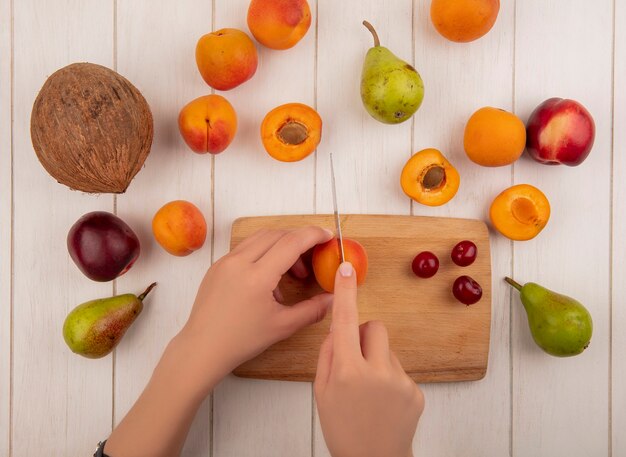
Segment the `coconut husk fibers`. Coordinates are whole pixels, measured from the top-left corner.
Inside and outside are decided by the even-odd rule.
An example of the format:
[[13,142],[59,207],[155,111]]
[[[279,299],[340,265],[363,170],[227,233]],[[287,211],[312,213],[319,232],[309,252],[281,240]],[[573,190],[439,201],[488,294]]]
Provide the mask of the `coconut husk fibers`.
[[147,102],[138,90],[126,79],[117,73],[105,67],[89,63],[75,63],[58,70],[48,78],[34,102],[31,118],[31,138],[36,153],[43,167],[59,182],[73,189],[91,193],[123,193],[142,166],[150,151],[153,135],[153,118]]

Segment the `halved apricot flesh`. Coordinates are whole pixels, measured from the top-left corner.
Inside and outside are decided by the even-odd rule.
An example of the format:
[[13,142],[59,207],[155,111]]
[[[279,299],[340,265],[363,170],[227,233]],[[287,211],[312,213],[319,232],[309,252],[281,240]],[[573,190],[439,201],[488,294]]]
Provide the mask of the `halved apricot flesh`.
[[406,195],[418,202],[428,206],[439,206],[445,204],[455,196],[460,184],[460,177],[457,171],[439,150],[430,148],[417,152],[406,162],[401,174],[401,186]]
[[263,144],[268,154],[277,160],[285,162],[292,162],[302,160],[313,152],[321,141],[322,121],[320,115],[312,108],[302,103],[289,103],[275,108],[266,115],[261,126],[261,135]]
[[512,240],[521,241],[529,240],[537,236],[547,224],[550,216],[550,204],[544,193],[532,185],[520,184],[511,187],[505,190],[494,199],[490,209],[490,218],[493,225],[501,234]]

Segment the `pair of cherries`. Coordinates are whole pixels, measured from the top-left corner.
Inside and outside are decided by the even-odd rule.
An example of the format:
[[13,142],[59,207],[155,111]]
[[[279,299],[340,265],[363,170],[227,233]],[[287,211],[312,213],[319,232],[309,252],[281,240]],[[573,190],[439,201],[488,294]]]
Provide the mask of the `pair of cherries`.
[[[482,288],[475,280],[468,276],[463,275],[457,278],[454,283],[452,288],[453,294],[457,300],[466,305],[470,305],[474,304],[480,300],[482,296]],[[436,274],[439,268],[439,261],[436,255],[428,251],[417,254],[412,263],[412,269],[416,276],[423,278],[431,278]],[[475,260],[477,256],[477,247],[472,241],[464,240],[455,245],[451,253],[451,259],[457,266],[466,267],[472,264]]]

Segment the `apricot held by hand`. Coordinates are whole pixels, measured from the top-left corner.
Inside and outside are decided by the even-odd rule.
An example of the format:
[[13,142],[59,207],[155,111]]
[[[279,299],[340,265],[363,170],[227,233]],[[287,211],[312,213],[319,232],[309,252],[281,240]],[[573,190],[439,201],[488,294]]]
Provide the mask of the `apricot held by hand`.
[[400,180],[402,188],[406,195],[419,203],[429,206],[439,206],[445,204],[455,196],[458,190],[460,182],[460,177],[458,172],[442,154],[438,149],[425,149],[414,154],[407,162],[402,171]]
[[582,163],[587,157],[592,149],[595,137],[595,125],[591,114],[579,103],[573,100],[557,98],[552,98],[545,101],[534,110],[527,123],[527,142],[526,147],[529,154],[533,159],[541,163],[551,165],[564,164],[570,166],[576,166]]
[[312,108],[306,105],[298,103],[289,103],[275,108],[266,115],[261,126],[261,136],[264,147],[270,156],[277,160],[285,162],[292,162],[302,160],[313,152],[321,141],[322,125],[322,120],[317,112]]
[[[314,246],[312,258],[312,265],[315,277],[321,288],[330,293],[334,292],[334,281],[337,270],[341,262],[341,258],[339,242],[337,238],[333,238],[327,242]],[[368,267],[368,258],[364,247],[358,241],[346,238],[343,238],[345,260],[353,265],[357,278],[357,285],[363,284],[366,278]]]
[[397,124],[405,121],[411,117],[421,105],[424,94],[424,87],[422,79],[413,66],[397,57],[388,49],[380,45],[379,37],[370,22],[364,21],[365,27],[372,33],[374,40],[374,46],[368,50],[362,68],[360,92],[363,104],[368,113],[375,119],[381,122],[389,124]]
[[536,187],[526,184],[520,184],[508,188],[495,198],[490,208],[490,218],[493,225],[500,233],[510,239],[520,241],[530,240],[538,235],[547,224],[550,216],[550,205],[546,196]]
[[123,193],[140,170],[150,151],[153,137],[153,118],[147,102],[138,90],[126,79],[114,71],[102,66],[88,63],[77,63],[65,67],[52,74],[45,82],[34,103],[31,116],[31,136],[34,149],[40,162],[49,174],[59,182],[75,190],[91,193]]
[[201,75],[207,84],[215,89],[224,91],[232,89],[249,80],[256,73],[258,62],[257,50],[253,42],[245,32],[236,29],[226,28],[205,35],[200,38],[196,47],[196,62]]
[[197,98],[186,105],[179,114],[178,123],[180,132],[187,145],[195,152],[201,154],[208,153],[217,154],[225,150],[233,140],[237,130],[237,116],[231,104],[223,96],[213,94]]
[[123,220],[111,213],[100,211],[96,211],[84,215],[73,224],[67,236],[67,245],[70,256],[79,269],[89,278],[95,281],[103,282],[110,281],[120,276],[130,269],[137,259],[140,253],[140,244],[139,240],[133,231]]
[[247,21],[249,29],[258,42],[271,49],[282,50],[294,47],[307,32],[311,23],[311,12],[307,0],[252,0],[249,6]]
[[168,203],[158,210],[153,219],[152,224],[152,228],[155,239],[166,251],[175,256],[186,256],[201,248],[205,242],[207,231],[207,225],[204,217],[198,208],[190,202],[182,200],[176,200]]

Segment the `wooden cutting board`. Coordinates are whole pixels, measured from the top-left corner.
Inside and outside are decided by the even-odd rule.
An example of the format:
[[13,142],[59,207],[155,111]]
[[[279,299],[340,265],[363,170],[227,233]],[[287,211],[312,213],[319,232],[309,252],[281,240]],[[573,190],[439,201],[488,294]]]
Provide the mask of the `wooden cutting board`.
[[[391,348],[398,356],[405,370],[416,382],[470,381],[485,377],[488,359],[491,312],[491,269],[489,235],[485,223],[476,220],[404,216],[370,215],[342,215],[341,220],[344,237],[357,239],[367,250],[369,261],[367,280],[359,288],[358,303],[361,322],[375,319],[383,321],[388,328]],[[239,367],[233,374],[243,377],[311,382],[314,378],[320,344],[328,333],[330,314],[324,321],[301,331],[290,338],[271,347],[261,355]],[[231,238],[231,249],[245,238],[261,228],[294,228],[309,225],[317,225],[335,230],[333,215],[299,215],[240,218],[233,223]],[[313,278],[298,280],[287,274],[281,279],[280,288],[288,305],[322,292]],[[483,298],[476,304],[468,307],[456,301],[450,290],[454,281],[459,275],[470,275],[483,287]],[[431,279],[420,279],[411,272],[411,263],[415,255],[425,249],[434,252],[440,260],[440,271]],[[471,266],[463,268],[455,265],[450,258],[451,249],[458,241],[471,239],[478,247],[478,257]]]

